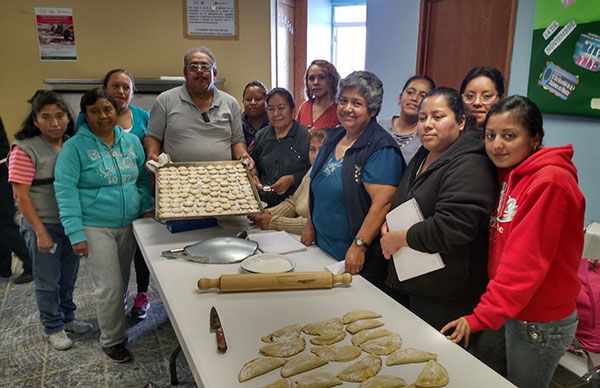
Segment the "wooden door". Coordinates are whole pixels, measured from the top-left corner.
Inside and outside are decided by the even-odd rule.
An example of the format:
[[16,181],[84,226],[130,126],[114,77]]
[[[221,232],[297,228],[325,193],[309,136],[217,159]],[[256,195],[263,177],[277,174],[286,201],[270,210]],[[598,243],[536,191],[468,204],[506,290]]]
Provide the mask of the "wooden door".
[[510,69],[515,23],[517,0],[421,0],[420,26],[417,57],[417,73],[430,75],[439,86],[450,86],[458,89],[462,80],[469,69],[475,66],[494,66],[500,70],[508,83]]
[[304,86],[303,76],[306,68],[307,4],[307,0],[278,0],[276,12],[277,16],[276,58],[276,86],[283,87],[289,90],[293,95],[298,106],[304,100],[302,91]]

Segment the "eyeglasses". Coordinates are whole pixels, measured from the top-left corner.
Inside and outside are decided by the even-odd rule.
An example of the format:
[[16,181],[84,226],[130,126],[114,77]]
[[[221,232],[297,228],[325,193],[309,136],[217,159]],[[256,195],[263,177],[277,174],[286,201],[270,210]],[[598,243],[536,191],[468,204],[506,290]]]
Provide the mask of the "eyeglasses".
[[202,71],[203,73],[207,73],[212,70],[213,66],[213,64],[203,63],[191,63],[185,67],[189,70],[187,71],[195,72]]
[[483,104],[489,104],[493,102],[498,95],[499,94],[491,93],[485,93],[481,95],[479,95],[472,93],[468,93],[462,95],[464,102],[470,104],[475,102],[478,97],[480,101]]

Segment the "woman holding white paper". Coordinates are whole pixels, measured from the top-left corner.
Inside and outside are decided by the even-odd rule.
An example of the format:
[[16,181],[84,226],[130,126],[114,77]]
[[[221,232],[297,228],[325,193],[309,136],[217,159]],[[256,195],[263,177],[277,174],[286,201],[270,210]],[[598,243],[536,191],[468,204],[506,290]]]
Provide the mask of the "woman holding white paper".
[[487,266],[488,222],[497,193],[496,172],[486,155],[483,143],[475,130],[475,124],[457,91],[449,88],[442,87],[433,90],[423,99],[419,111],[418,132],[422,145],[408,165],[392,201],[392,209],[414,197],[424,217],[424,221],[416,223],[408,229],[388,231],[386,223],[382,228],[381,248],[387,260],[398,250],[407,246],[418,251],[430,253],[439,252],[446,267],[402,282],[398,280],[394,264],[390,262],[386,284],[392,289],[391,293],[397,300],[438,330],[449,320],[458,318],[475,306],[487,283],[486,270]]

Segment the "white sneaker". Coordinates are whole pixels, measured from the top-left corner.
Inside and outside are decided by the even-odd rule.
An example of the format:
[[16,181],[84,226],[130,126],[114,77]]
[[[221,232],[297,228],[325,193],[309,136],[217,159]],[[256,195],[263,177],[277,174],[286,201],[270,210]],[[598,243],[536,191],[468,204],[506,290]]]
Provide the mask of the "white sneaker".
[[59,350],[66,350],[73,346],[73,341],[69,338],[64,330],[56,332],[48,336],[48,340],[54,349]]
[[92,324],[88,322],[77,320],[76,319],[64,324],[64,328],[66,332],[71,332],[77,334],[82,334],[86,333],[92,329]]

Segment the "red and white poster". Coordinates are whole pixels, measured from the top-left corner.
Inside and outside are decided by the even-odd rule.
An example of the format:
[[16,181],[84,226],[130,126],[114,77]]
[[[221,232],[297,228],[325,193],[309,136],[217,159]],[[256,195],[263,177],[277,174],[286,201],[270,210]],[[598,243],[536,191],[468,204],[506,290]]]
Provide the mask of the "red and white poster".
[[73,19],[73,12],[71,8],[45,8],[35,7],[36,26],[40,56],[40,60],[77,60]]

